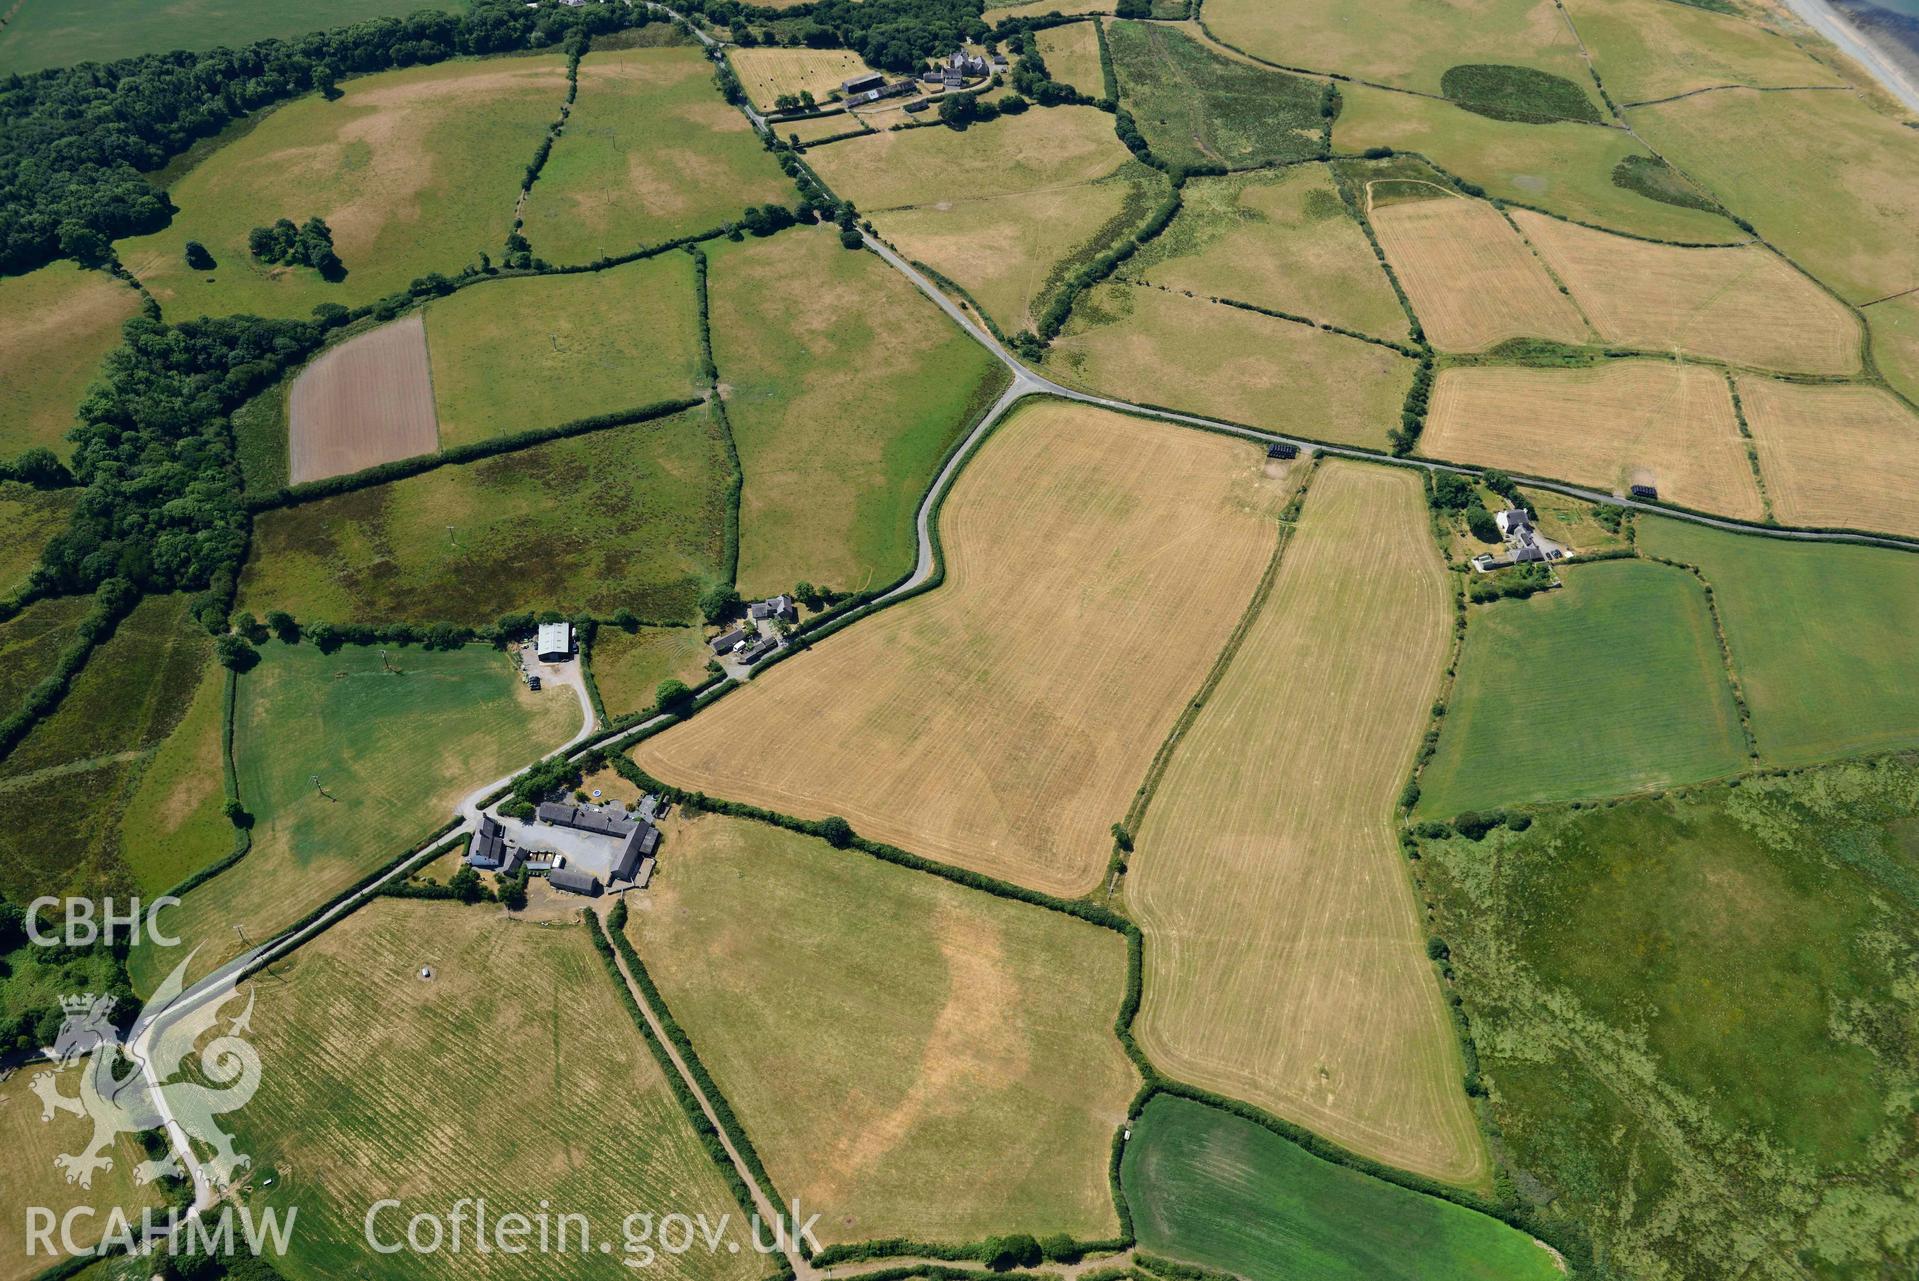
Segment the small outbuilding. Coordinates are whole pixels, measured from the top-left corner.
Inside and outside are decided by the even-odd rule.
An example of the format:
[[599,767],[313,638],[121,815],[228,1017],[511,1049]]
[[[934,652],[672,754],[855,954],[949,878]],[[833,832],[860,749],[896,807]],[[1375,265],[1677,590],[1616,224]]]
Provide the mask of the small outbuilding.
[[882,87],[885,83],[884,75],[880,73],[867,73],[846,79],[841,84],[842,93],[848,97],[868,92]]
[[1659,496],[1655,486],[1648,484],[1634,484],[1629,487],[1629,494],[1631,498],[1646,500],[1657,500]]
[[538,628],[535,651],[538,658],[544,662],[561,662],[571,657],[573,652],[573,630],[570,622],[541,623]]
[[1296,458],[1298,454],[1298,446],[1294,444],[1285,442],[1276,442],[1268,445],[1267,455],[1268,459],[1288,460]]
[[712,640],[709,645],[716,656],[730,654],[740,646],[746,639],[745,630],[736,628]]
[[555,868],[548,873],[549,884],[555,889],[588,897],[598,897],[602,892],[603,886],[597,877],[573,868]]

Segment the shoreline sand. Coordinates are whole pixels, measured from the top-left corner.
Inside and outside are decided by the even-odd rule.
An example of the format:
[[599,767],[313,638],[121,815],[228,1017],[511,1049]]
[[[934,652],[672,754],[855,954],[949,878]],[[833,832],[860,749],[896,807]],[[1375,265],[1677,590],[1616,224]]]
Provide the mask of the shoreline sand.
[[1843,11],[1823,0],[1783,0],[1791,11],[1868,72],[1884,89],[1911,111],[1919,112],[1919,74],[1908,68],[1900,54],[1884,48],[1876,35],[1855,25]]

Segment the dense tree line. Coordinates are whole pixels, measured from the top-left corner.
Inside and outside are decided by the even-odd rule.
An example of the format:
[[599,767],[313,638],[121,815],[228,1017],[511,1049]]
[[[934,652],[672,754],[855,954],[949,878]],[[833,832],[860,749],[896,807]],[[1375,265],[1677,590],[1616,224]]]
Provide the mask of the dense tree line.
[[818,48],[843,47],[857,51],[870,66],[897,72],[916,71],[928,58],[949,53],[963,42],[983,43],[989,28],[982,18],[983,0],[822,0],[808,8],[776,8],[736,4],[734,0],[690,0],[684,7],[736,32],[751,22],[764,24],[779,21],[790,29],[788,41]]

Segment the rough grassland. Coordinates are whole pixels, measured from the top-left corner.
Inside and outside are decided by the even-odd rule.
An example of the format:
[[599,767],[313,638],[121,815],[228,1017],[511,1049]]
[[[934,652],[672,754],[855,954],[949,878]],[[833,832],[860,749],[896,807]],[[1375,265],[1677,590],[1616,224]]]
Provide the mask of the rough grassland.
[[1353,154],[1378,145],[1422,153],[1450,172],[1484,187],[1491,196],[1544,207],[1562,215],[1637,234],[1687,242],[1711,243],[1743,238],[1737,228],[1718,214],[1657,201],[1613,184],[1613,170],[1627,157],[1650,157],[1624,130],[1569,123],[1538,125],[1494,120],[1443,101],[1384,91],[1355,84],[1342,84],[1342,110],[1334,129],[1335,150]]
[[255,522],[251,557],[242,575],[240,606],[260,616],[279,607],[304,620],[489,624],[503,613],[551,608],[607,615],[622,607],[651,620],[692,619],[701,586],[722,577],[728,465],[720,429],[707,410],[698,409],[669,418],[600,431],[260,515]]
[[1324,165],[1300,165],[1269,173],[1190,179],[1182,190],[1182,208],[1171,224],[1126,264],[1122,273],[1177,290],[1238,300],[1398,341],[1408,340],[1408,319],[1360,226],[1348,214]]
[[119,830],[120,858],[141,894],[149,897],[164,893],[193,873],[230,853],[236,846],[236,830],[224,814],[223,711],[228,674],[225,668],[211,661],[204,666],[183,717],[145,763],[131,789]]
[[1095,20],[1054,27],[1035,34],[1037,48],[1052,78],[1094,98],[1103,97],[1104,81],[1099,52]]
[[458,5],[427,0],[331,0],[319,11],[307,0],[69,0],[65,3],[25,0],[9,5],[6,26],[0,29],[0,74],[68,66],[84,61],[109,62],[148,53],[242,45],[269,38],[291,38],[314,30],[343,26],[371,18],[406,15],[421,9],[457,9]]
[[1251,1121],[1186,1099],[1161,1094],[1149,1102],[1125,1151],[1121,1177],[1141,1247],[1153,1253],[1228,1271],[1249,1281],[1383,1281],[1388,1278],[1431,1281],[1556,1281],[1561,1275],[1548,1254],[1525,1235],[1486,1216],[1320,1159]]
[[434,451],[439,444],[425,330],[421,313],[416,312],[356,336],[323,353],[293,380],[287,401],[289,479],[295,484],[350,473],[383,463]]
[[1584,368],[1475,367],[1441,370],[1419,449],[1425,455],[1575,482],[1623,494],[1631,483],[1650,483],[1670,502],[1743,519],[1759,519],[1764,510],[1723,376],[1713,369],[1633,359]]
[[[633,755],[644,769],[667,782],[808,817],[843,814],[861,834],[940,860],[1060,894],[1083,894],[1099,882],[1111,846],[1110,825],[1122,815],[1158,744],[1204,676],[1258,580],[1272,548],[1279,482],[1264,480],[1258,447],[1089,408],[1049,402],[1026,405],[1005,421],[960,475],[939,517],[947,578],[940,589],[889,609],[770,671],[692,720],[640,745]],[[740,751],[748,739],[804,745],[804,750]]]
[[1919,997],[1911,978],[1919,943],[1919,777],[1905,761],[1839,767],[1792,778],[1760,778],[1684,800],[1650,800],[1544,817],[1526,832],[1427,844],[1420,864],[1473,1026],[1495,1120],[1514,1166],[1546,1216],[1577,1223],[1615,1274],[1645,1277],[1741,1276],[1755,1280],[1908,1276],[1919,1261],[1919,1143],[1909,1103],[1919,1085]]
[[922,495],[970,419],[1005,385],[1000,365],[873,254],[844,250],[835,231],[824,229],[718,247],[711,259],[709,283],[713,341],[744,474],[738,587],[749,598],[790,590],[800,580],[852,591],[878,586],[911,571],[917,553],[913,518]]
[[[295,1246],[273,1265],[293,1281],[316,1277],[502,1278],[528,1275],[527,1256],[473,1250],[470,1220],[465,1251],[374,1255],[363,1234],[368,1208],[385,1196],[403,1199],[376,1222],[384,1239],[402,1240],[408,1216],[423,1211],[444,1217],[459,1197],[485,1197],[489,1217],[513,1212],[583,1215],[611,1255],[578,1245],[540,1255],[539,1275],[558,1278],[631,1276],[622,1254],[622,1220],[636,1211],[730,1219],[725,1236],[739,1251],[656,1252],[643,1272],[680,1281],[749,1281],[768,1266],[750,1247],[738,1208],[669,1091],[582,926],[513,923],[495,909],[388,900],[374,903],[342,921],[245,992],[255,1000],[254,1036],[264,1067],[262,1087],[238,1119],[257,1166],[279,1173],[275,1188],[255,1191],[252,1204],[300,1208]],[[564,1099],[591,1100],[590,1106],[560,1106]]]
[[[204,944],[194,971],[200,974],[251,944],[260,944],[405,851],[451,818],[457,801],[476,786],[525,765],[566,740],[580,727],[579,704],[566,689],[530,694],[516,678],[510,660],[488,646],[433,652],[390,647],[386,656],[399,674],[384,671],[379,649],[351,645],[326,655],[310,644],[269,643],[259,665],[241,677],[235,711],[234,752],[240,798],[255,818],[252,850],[242,861],[189,893],[170,919],[187,947]],[[128,964],[137,988],[145,991],[186,953],[136,947]]]
[[780,96],[810,91],[818,104],[825,104],[830,96],[839,92],[842,81],[873,72],[857,54],[845,49],[766,47],[728,49],[728,59],[753,105],[769,113]]
[[1174,166],[1221,165],[1233,167],[1297,160],[1321,154],[1321,83],[1222,55],[1180,31],[1164,25],[1121,20],[1110,25],[1106,35],[1124,101],[1156,156]]
[[1589,79],[1575,40],[1550,0],[1455,0],[1439,4],[1353,6],[1340,0],[1302,0],[1297,4],[1275,5],[1265,0],[1209,0],[1204,10],[1205,25],[1219,40],[1276,63],[1438,93],[1443,72],[1458,64],[1514,64],[1534,67],[1587,84]]
[[1477,351],[1507,339],[1529,337],[1581,343],[1588,337],[1587,327],[1518,234],[1489,203],[1461,198],[1442,197],[1394,204],[1370,212],[1374,227],[1430,340],[1440,348],[1457,351]]
[[441,439],[447,447],[697,394],[700,361],[691,256],[675,252],[600,272],[499,280],[433,301],[426,310],[426,332]]
[[1702,7],[1661,0],[1566,0],[1567,9],[1614,100],[1630,104],[1728,84],[1775,87],[1840,84],[1839,77],[1773,28],[1745,17],[1712,12]]
[[1322,466],[1306,496],[1303,521],[1282,553],[1277,579],[1225,675],[1170,760],[1142,823],[1124,889],[1146,934],[1144,999],[1136,1031],[1143,1049],[1167,1074],[1258,1104],[1367,1156],[1448,1182],[1484,1183],[1489,1162],[1460,1079],[1461,1059],[1449,1015],[1424,949],[1424,931],[1393,835],[1394,806],[1444,670],[1452,605],[1445,570],[1429,533],[1419,479],[1406,472],[1333,461]]
[[[336,102],[311,94],[271,111],[256,127],[216,150],[169,189],[180,210],[166,230],[117,243],[120,259],[148,286],[173,320],[241,312],[304,319],[322,301],[354,306],[396,291],[426,272],[455,273],[486,251],[497,256],[508,232],[524,168],[559,110],[566,90],[564,57],[545,55],[415,67],[346,81]],[[313,269],[257,264],[247,249],[248,230],[283,216],[298,222],[316,214],[328,223],[348,275],[338,283],[325,282]],[[181,257],[188,238],[204,243],[218,264],[211,274],[192,271]]]
[[1633,560],[1567,567],[1561,590],[1472,610],[1457,682],[1434,757],[1422,774],[1421,813],[1444,818],[1472,809],[1607,796],[1731,775],[1748,764],[1739,718],[1703,589],[1689,573],[1673,567]]
[[1893,396],[1876,387],[1796,384],[1761,378],[1741,378],[1737,384],[1777,519],[1788,524],[1852,527],[1919,536],[1919,419]]
[[576,104],[522,212],[524,233],[537,255],[555,263],[578,264],[618,255],[737,219],[746,205],[792,201],[793,190],[744,118],[714,89],[711,63],[694,47],[661,47],[589,53],[582,62]]
[[0,716],[11,715],[28,692],[52,671],[56,659],[73,639],[79,622],[91,608],[91,597],[59,597],[35,602],[13,618],[0,623],[0,710]]
[[68,525],[81,493],[80,489],[40,490],[15,482],[0,482],[0,529],[6,530],[6,538],[0,545],[0,592],[10,592],[23,581],[38,563],[48,542]]
[[1860,367],[1861,326],[1850,310],[1770,251],[1756,245],[1685,249],[1612,235],[1525,210],[1514,210],[1514,220],[1551,269],[1569,289],[1602,340],[1618,345],[1679,351],[1789,372],[1847,375]]
[[796,137],[803,143],[861,131],[864,122],[849,112],[841,111],[814,118],[784,122],[779,125],[776,132],[781,139],[789,142]]
[[659,683],[669,678],[678,679],[690,687],[702,680],[706,662],[712,656],[700,628],[642,627],[630,633],[613,625],[598,628],[592,644],[591,670],[608,713],[613,716],[648,710],[655,705]]
[[1052,347],[1045,366],[1052,377],[1106,394],[1325,440],[1384,448],[1388,430],[1395,426],[1416,366],[1412,360],[1389,349],[1293,322],[1189,298],[1157,288],[1118,282],[1105,284],[1083,296],[1061,338]]
[[1865,309],[1875,362],[1888,383],[1911,400],[1919,400],[1919,291],[1875,303]]
[[1119,1231],[1107,1177],[1109,1150],[1139,1081],[1112,1031],[1128,968],[1125,942],[1118,934],[1044,909],[1013,903],[766,825],[710,816],[667,829],[668,860],[650,892],[635,899],[627,931],[757,1147],[782,1193],[824,1213],[819,1234],[825,1243],[893,1237],[964,1243],[1009,1230],[1107,1239]]
[[1640,551],[1698,567],[1712,587],[1764,762],[1793,765],[1919,744],[1919,657],[1910,641],[1919,631],[1919,556],[1884,549],[1800,544],[1777,539],[1729,534],[1671,520],[1648,518],[1638,522]]
[[122,324],[138,311],[138,293],[104,273],[84,270],[69,263],[57,263],[22,276],[0,279],[0,457],[9,458],[32,446],[46,446],[64,458],[72,454],[64,433],[75,424],[77,406],[106,353],[119,344]]
[[1912,235],[1910,211],[1919,205],[1919,133],[1880,113],[1855,94],[1834,92],[1772,93],[1730,89],[1630,112],[1631,124],[1676,165],[1704,184],[1721,203],[1751,221],[1762,235],[1851,302],[1860,303],[1919,285],[1919,238]]

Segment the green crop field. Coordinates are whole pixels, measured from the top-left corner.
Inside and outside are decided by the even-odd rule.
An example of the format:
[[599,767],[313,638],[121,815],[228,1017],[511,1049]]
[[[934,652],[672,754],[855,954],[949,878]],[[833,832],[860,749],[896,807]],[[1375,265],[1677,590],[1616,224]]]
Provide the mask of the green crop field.
[[600,431],[263,514],[255,522],[252,556],[241,579],[241,607],[260,615],[279,607],[306,621],[398,621],[486,623],[515,610],[552,608],[610,614],[623,606],[651,620],[691,619],[702,585],[721,578],[728,466],[720,429],[707,410],[698,409],[668,418]]
[[1496,1126],[1523,1193],[1547,1220],[1571,1221],[1619,1276],[1903,1277],[1919,1266],[1919,1134],[1911,1125],[1911,1100],[1919,1089],[1919,990],[1911,981],[1919,933],[1919,766],[1901,760],[1831,767],[1788,778],[1749,779],[1681,800],[1651,799],[1543,817],[1523,833],[1424,843],[1419,867],[1469,1015]]
[[962,1244],[1005,1230],[1106,1239],[1118,1231],[1107,1175],[1111,1143],[1139,1081],[1112,1031],[1127,967],[1125,940],[1117,933],[1047,910],[995,897],[769,826],[707,815],[666,829],[660,876],[647,894],[633,898],[627,930],[667,1001],[741,1119],[782,1193],[826,1212],[817,1231],[826,1243],[893,1237]]
[[39,490],[14,482],[0,482],[0,528],[7,530],[7,538],[0,545],[0,593],[11,592],[39,562],[46,544],[67,526],[77,504],[80,493],[79,489]]
[[1463,811],[1510,804],[1598,797],[1733,774],[1749,763],[1740,722],[1702,586],[1684,570],[1634,560],[1564,567],[1563,589],[1472,609],[1451,706],[1442,723],[1438,749],[1422,776],[1421,812],[1444,818]]
[[338,27],[370,18],[405,15],[421,9],[456,10],[462,6],[448,0],[333,0],[318,9],[308,0],[18,0],[9,6],[4,27],[0,27],[0,75],[71,65],[86,61],[105,62],[151,53],[241,45],[265,39],[295,37],[314,30]]
[[[567,689],[527,693],[508,658],[487,646],[439,652],[394,648],[385,654],[397,672],[388,672],[376,648],[349,646],[327,655],[308,642],[291,646],[269,642],[259,664],[239,680],[233,747],[240,799],[255,819],[252,850],[243,860],[190,892],[170,920],[187,947],[206,945],[196,960],[196,974],[268,938],[402,854],[452,817],[455,805],[470,789],[525,765],[564,742],[581,725],[578,703]],[[146,992],[185,952],[137,947],[128,963],[137,987]]]
[[536,255],[558,264],[579,264],[621,254],[737,219],[748,204],[791,203],[795,192],[742,115],[724,101],[714,86],[712,65],[699,49],[688,46],[592,52],[581,62],[576,103],[523,210],[524,232]]
[[1391,1278],[1426,1281],[1553,1281],[1561,1275],[1549,1254],[1526,1235],[1484,1215],[1321,1159],[1252,1121],[1191,1100],[1162,1094],[1149,1101],[1125,1150],[1120,1174],[1142,1250],[1221,1270],[1251,1281],[1384,1281]]
[[823,229],[719,247],[712,255],[709,282],[714,348],[744,473],[738,586],[750,598],[789,590],[800,580],[851,592],[879,586],[911,571],[916,555],[914,519],[919,500],[962,431],[1006,385],[1002,366],[873,254],[843,250],[836,231]]
[[699,627],[638,627],[630,632],[611,625],[598,627],[591,646],[591,672],[609,716],[649,710],[655,705],[659,683],[675,678],[692,687],[704,679],[706,662],[713,656]]
[[[768,1272],[768,1261],[752,1252],[742,1214],[674,1099],[583,926],[517,923],[488,908],[382,900],[350,916],[249,986],[229,1008],[236,1012],[254,1000],[253,1035],[263,1066],[261,1088],[245,1110],[234,1114],[241,1144],[254,1158],[252,1205],[299,1211],[292,1247],[272,1267],[289,1281],[341,1276],[471,1281],[524,1277],[536,1252],[539,1277],[560,1279],[656,1276],[672,1281],[749,1281]],[[446,1218],[460,1197],[484,1198],[489,1225],[502,1214],[548,1217],[557,1241],[561,1214],[584,1216],[592,1241],[538,1251],[538,1234],[528,1233],[517,1252],[475,1250],[470,1217],[462,1251],[372,1253],[365,1234],[370,1208],[389,1196],[401,1200],[373,1220],[380,1239],[404,1243],[409,1216],[420,1212]],[[626,1245],[627,1216],[675,1214],[719,1225],[719,1246],[670,1255],[650,1236],[646,1255]]]
[[138,311],[139,295],[104,272],[87,271],[68,263],[58,263],[21,276],[0,278],[0,458],[8,458],[31,446],[46,446],[65,459],[71,453],[64,434],[75,424],[78,405],[106,354],[119,344],[123,323]]
[[1222,55],[1173,27],[1132,21],[1110,23],[1106,34],[1124,105],[1132,112],[1154,155],[1174,166],[1218,165],[1236,167],[1300,160],[1322,152],[1321,83]]
[[231,852],[236,846],[236,830],[224,813],[224,711],[229,673],[217,663],[206,663],[182,718],[141,768],[130,789],[119,829],[120,860],[143,896],[158,896]]
[[[305,318],[319,302],[356,306],[398,290],[426,272],[456,273],[485,253],[501,255],[524,169],[559,111],[566,89],[564,56],[553,54],[407,68],[345,81],[337,102],[311,94],[279,107],[217,149],[172,185],[169,194],[180,211],[163,231],[117,242],[118,255],[175,319],[241,313]],[[328,222],[347,275],[329,283],[310,267],[264,267],[249,256],[248,230],[284,216],[300,223],[312,215]],[[187,239],[201,240],[217,262],[210,274],[189,269],[182,258]]]
[[1724,533],[1681,522],[1650,517],[1639,524],[1640,551],[1695,566],[1712,586],[1763,763],[1799,764],[1919,744],[1919,654],[1910,641],[1919,631],[1919,555],[1882,549],[1819,545]]
[[91,607],[91,597],[59,597],[35,602],[13,618],[0,624],[0,710],[0,716],[10,715],[27,693],[53,670],[54,661],[73,639],[76,627]]
[[469,288],[429,304],[425,315],[433,397],[442,448],[697,394],[700,365],[692,259],[676,252],[599,272],[500,280]]

